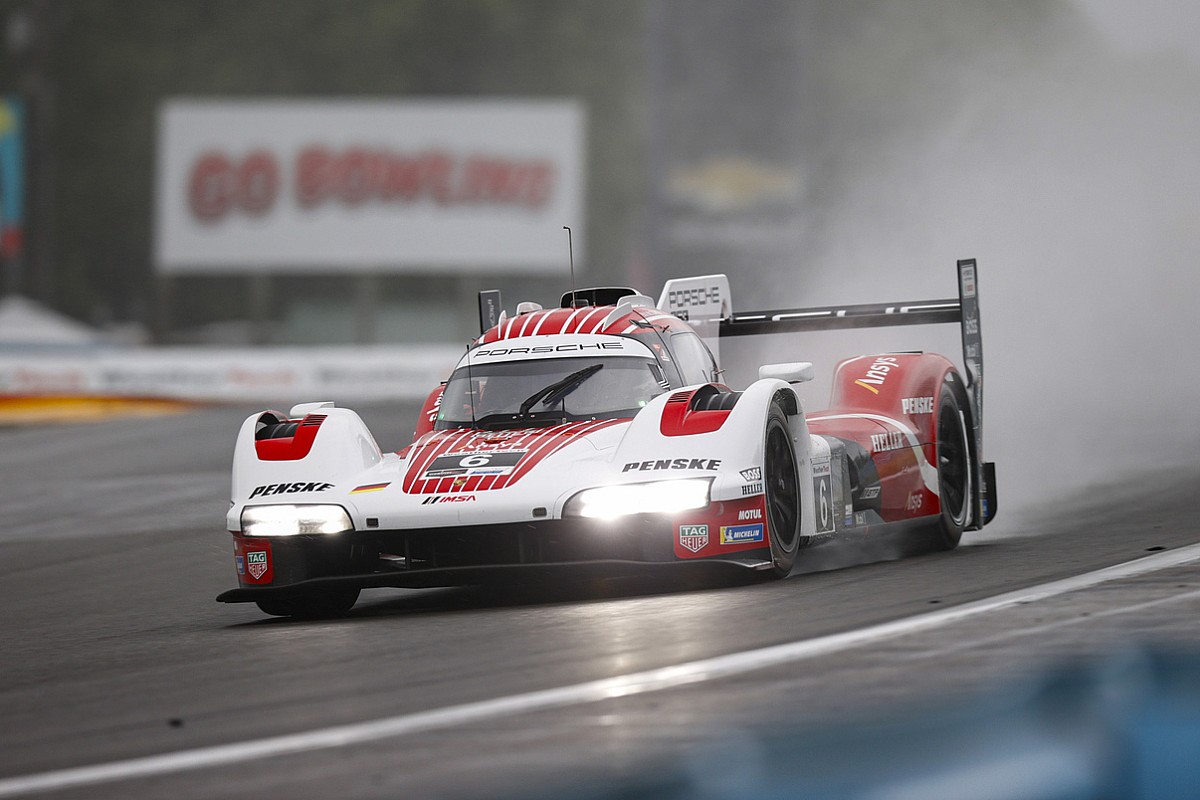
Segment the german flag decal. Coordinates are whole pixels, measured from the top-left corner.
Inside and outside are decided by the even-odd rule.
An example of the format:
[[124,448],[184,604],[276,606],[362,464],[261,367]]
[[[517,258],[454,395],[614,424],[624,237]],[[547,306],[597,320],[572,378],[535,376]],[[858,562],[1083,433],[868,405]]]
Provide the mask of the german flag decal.
[[390,485],[390,482],[384,482],[386,483],[370,484],[356,487],[349,493],[354,494],[379,491]]

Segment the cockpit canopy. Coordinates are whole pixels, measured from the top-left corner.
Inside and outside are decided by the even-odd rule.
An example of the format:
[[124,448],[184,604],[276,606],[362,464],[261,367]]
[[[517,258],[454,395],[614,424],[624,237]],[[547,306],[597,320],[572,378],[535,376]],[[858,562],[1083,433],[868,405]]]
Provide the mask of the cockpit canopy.
[[597,341],[578,341],[528,348],[515,339],[474,350],[453,372],[442,396],[434,429],[473,428],[496,429],[550,425],[566,421],[631,418],[653,398],[671,389],[671,381],[652,350],[634,339],[623,337],[586,337]]
[[668,390],[669,386],[661,369],[652,358],[608,356],[581,358],[553,358],[524,361],[511,361],[468,368],[462,366],[453,373],[442,397],[435,429],[470,427],[485,429],[529,427],[581,420],[631,418],[654,397]]

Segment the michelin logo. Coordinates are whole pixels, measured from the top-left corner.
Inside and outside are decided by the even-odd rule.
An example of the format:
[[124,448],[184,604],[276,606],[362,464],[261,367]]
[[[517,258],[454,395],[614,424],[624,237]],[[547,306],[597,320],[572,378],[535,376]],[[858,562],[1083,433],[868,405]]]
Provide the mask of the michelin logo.
[[722,526],[720,530],[720,544],[728,545],[758,542],[762,542],[764,538],[763,524],[749,524],[751,525],[727,526]]

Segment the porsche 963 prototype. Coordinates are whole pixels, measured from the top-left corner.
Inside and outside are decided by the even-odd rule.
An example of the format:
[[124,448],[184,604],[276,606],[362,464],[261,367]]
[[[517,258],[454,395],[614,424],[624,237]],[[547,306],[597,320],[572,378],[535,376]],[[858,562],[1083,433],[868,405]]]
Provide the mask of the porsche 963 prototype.
[[[255,602],[268,615],[333,616],[351,609],[363,588],[473,584],[517,574],[570,570],[609,575],[669,566],[790,574],[804,547],[840,535],[910,530],[949,550],[996,515],[994,467],[982,457],[983,366],[975,261],[960,261],[956,300],[732,313],[728,279],[721,274],[668,281],[657,302],[628,288],[592,288],[565,293],[558,309],[522,302],[511,317],[500,311],[498,293],[481,294],[482,332],[424,404],[412,442],[398,452],[384,452],[356,412],[327,402],[300,403],[288,413],[265,411],[246,418],[236,441],[227,529],[232,532],[238,587],[218,596],[222,602]],[[726,337],[828,329],[946,322],[962,327],[964,372],[941,355],[915,352],[867,354],[837,364],[829,410],[806,413],[794,387],[814,376],[812,363],[787,360],[759,367],[757,380],[739,391],[720,382],[719,343]]]

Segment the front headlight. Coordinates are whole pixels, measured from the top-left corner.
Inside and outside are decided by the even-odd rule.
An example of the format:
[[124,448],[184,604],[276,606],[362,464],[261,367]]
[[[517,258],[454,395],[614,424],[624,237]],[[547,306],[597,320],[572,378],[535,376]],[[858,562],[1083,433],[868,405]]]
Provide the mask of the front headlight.
[[673,513],[708,506],[712,479],[708,478],[667,480],[645,483],[617,485],[584,490],[571,497],[564,506],[563,516],[611,519],[625,515],[649,513]]
[[353,523],[343,507],[335,505],[280,505],[246,506],[241,515],[241,527],[243,535],[250,537],[270,537],[312,534],[335,534],[353,529]]

